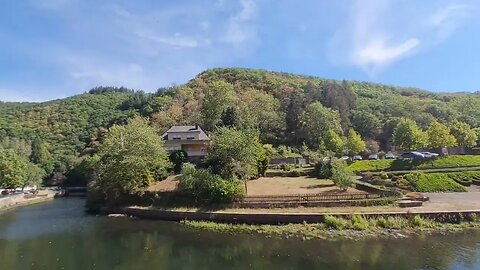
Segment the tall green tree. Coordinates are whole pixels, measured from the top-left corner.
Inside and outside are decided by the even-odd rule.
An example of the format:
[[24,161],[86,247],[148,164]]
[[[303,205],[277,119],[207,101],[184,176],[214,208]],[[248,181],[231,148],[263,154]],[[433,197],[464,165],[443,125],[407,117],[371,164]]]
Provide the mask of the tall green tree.
[[427,133],[428,141],[428,146],[432,148],[440,148],[453,146],[458,145],[454,136],[450,134],[450,131],[448,127],[436,121],[431,123],[426,132]]
[[327,135],[331,131],[337,134],[341,134],[342,130],[340,122],[340,118],[338,112],[331,109],[325,107],[319,102],[314,102],[307,107],[302,115],[300,119],[305,140],[308,146],[311,148],[317,149]]
[[396,127],[393,132],[393,141],[395,145],[400,147],[405,150],[414,150],[421,147],[425,146],[427,143],[427,139],[426,135],[418,126],[413,120],[404,118],[399,121]]
[[151,128],[143,118],[137,117],[132,119],[125,126],[115,125],[110,128],[98,152],[100,159],[97,165],[96,180],[92,186],[95,190],[101,193],[106,201],[114,200],[123,195],[136,193],[143,190],[155,181],[160,180],[167,175],[167,172],[171,166],[166,152],[163,147],[163,142],[153,128]]
[[213,130],[216,125],[220,122],[222,113],[226,108],[232,104],[235,98],[235,92],[232,85],[226,82],[222,81],[214,81],[209,83],[205,90],[205,94],[201,108],[201,112],[203,123],[203,127],[207,130]]
[[345,144],[345,148],[349,155],[353,155],[365,151],[366,147],[365,143],[362,139],[359,133],[357,132],[353,129],[349,129],[348,132]]
[[455,138],[459,146],[471,147],[476,145],[476,143],[478,138],[476,133],[475,130],[470,127],[467,123],[456,120],[454,120],[451,124],[451,133]]
[[27,158],[18,154],[12,149],[5,149],[0,147],[0,188],[15,188],[24,187],[30,185],[36,185],[40,184],[45,174],[43,170],[34,164],[30,162]]
[[332,130],[328,130],[321,144],[320,148],[334,153],[337,155],[341,155],[344,148],[344,141],[341,136]]
[[238,177],[244,181],[246,189],[246,181],[251,178],[256,177],[258,173],[258,164],[259,160],[263,159],[266,154],[265,150],[260,142],[258,131],[254,130],[242,130],[234,128],[219,127],[213,133],[210,147],[206,157],[207,164],[211,166],[215,172],[222,176],[225,179],[231,179]]

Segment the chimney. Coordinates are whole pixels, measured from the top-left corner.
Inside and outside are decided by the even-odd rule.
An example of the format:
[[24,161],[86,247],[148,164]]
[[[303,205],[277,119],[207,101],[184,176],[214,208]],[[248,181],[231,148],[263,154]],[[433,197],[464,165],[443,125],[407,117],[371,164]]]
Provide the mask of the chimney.
[[199,128],[199,126],[196,122],[195,124],[195,130],[198,130]]

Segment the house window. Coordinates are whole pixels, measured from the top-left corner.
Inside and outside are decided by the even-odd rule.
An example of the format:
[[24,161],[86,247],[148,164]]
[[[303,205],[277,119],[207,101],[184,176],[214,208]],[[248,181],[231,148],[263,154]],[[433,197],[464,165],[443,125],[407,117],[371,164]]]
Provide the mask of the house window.
[[181,136],[179,135],[174,135],[172,139],[175,140],[181,140]]
[[196,138],[193,136],[187,136],[187,140],[193,140]]

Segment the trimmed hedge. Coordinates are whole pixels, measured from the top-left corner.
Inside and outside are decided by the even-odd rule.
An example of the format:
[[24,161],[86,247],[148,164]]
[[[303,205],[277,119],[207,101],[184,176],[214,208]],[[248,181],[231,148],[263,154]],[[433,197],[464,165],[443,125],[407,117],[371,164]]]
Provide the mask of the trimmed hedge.
[[369,160],[352,162],[349,167],[354,171],[390,171],[401,170],[424,169],[449,168],[462,167],[469,167],[480,166],[480,155],[454,155],[450,156],[427,159],[413,159],[391,160]]
[[462,172],[456,172],[446,173],[451,179],[464,186],[469,186],[472,184],[476,184],[480,183],[480,171],[466,171]]
[[407,174],[403,176],[412,186],[416,191],[423,192],[467,192],[466,188],[453,180],[446,174],[442,173],[416,173],[412,174]]

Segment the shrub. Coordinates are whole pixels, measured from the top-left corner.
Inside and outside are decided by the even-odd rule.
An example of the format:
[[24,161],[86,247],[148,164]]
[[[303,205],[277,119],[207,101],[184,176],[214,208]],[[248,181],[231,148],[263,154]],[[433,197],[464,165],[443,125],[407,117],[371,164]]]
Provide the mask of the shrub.
[[290,171],[295,167],[291,164],[281,164],[281,169],[284,171]]
[[413,218],[412,223],[414,227],[432,228],[436,227],[437,224],[433,221],[428,219],[425,219],[421,217],[418,215],[417,215]]
[[344,219],[335,217],[334,216],[326,215],[324,218],[324,222],[327,228],[340,230],[346,228],[348,224],[348,221]]
[[466,192],[467,190],[461,185],[457,183],[450,178],[444,173],[417,173],[413,174],[407,174],[403,177],[410,183],[415,190],[421,192]]
[[218,175],[214,174],[210,171],[205,169],[197,169],[193,164],[185,163],[182,168],[182,176],[179,183],[179,189],[181,192],[197,201],[211,203],[226,203],[231,202],[242,196],[243,192],[239,180],[235,178],[231,179],[223,179]]
[[296,170],[292,170],[294,171],[289,172],[288,176],[293,177],[300,177],[301,175],[300,171]]
[[332,175],[331,179],[337,187],[343,190],[345,190],[353,184],[355,179],[355,175],[353,173],[344,162],[334,162],[332,168]]
[[382,173],[379,174],[380,178],[385,180],[389,178],[387,173],[382,172]]
[[332,175],[332,161],[328,160],[330,161],[322,161],[318,162],[315,164],[314,173],[316,177],[324,179],[330,178]]
[[351,219],[352,227],[352,229],[357,230],[364,230],[368,229],[369,225],[369,221],[362,216],[357,215],[353,215]]

